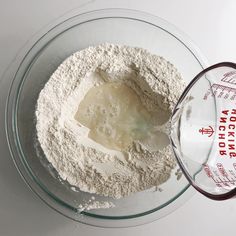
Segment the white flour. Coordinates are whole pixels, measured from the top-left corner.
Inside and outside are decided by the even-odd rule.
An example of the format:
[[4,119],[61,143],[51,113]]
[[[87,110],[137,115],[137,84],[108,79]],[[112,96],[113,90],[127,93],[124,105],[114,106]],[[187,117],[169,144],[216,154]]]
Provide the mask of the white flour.
[[124,83],[130,87],[137,93],[146,109],[153,114],[152,122],[157,124],[150,136],[159,131],[168,132],[169,118],[172,110],[184,88],[184,82],[174,66],[163,58],[152,54],[143,49],[109,44],[104,44],[94,47],[90,47],[75,53],[64,61],[53,74],[41,92],[38,99],[36,114],[37,121],[36,126],[38,139],[46,157],[50,161],[61,177],[72,185],[78,187],[83,191],[118,198],[159,185],[167,181],[176,163],[169,144],[161,144],[160,151],[151,144],[135,140],[123,151],[109,149],[94,141],[88,137],[89,129],[81,124],[74,118],[79,105],[90,88],[110,82],[117,82]]
[[95,197],[92,197],[91,199],[84,203],[79,205],[78,208],[79,211],[81,212],[85,210],[89,210],[98,209],[103,208],[101,209],[111,208],[115,207],[114,203],[106,201],[97,201],[96,202]]

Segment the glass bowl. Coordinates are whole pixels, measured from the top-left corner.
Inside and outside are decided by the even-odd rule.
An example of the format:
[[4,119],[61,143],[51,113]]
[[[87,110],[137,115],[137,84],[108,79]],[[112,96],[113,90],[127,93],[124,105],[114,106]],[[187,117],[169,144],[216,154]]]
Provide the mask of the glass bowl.
[[[167,182],[160,186],[164,191],[148,190],[117,200],[80,191],[75,192],[57,176],[56,172],[46,160],[42,151],[35,146],[35,106],[39,93],[52,74],[64,59],[71,55],[72,53],[90,46],[106,42],[141,47],[146,49],[152,53],[162,56],[175,65],[187,83],[200,71],[204,68],[204,61],[198,51],[186,37],[175,28],[160,18],[141,12],[123,9],[104,9],[73,16],[61,22],[42,35],[38,39],[25,54],[16,71],[12,69],[12,82],[6,102],[6,131],[8,142],[12,156],[18,170],[25,181],[36,194],[46,203],[60,213],[74,220],[88,224],[106,227],[126,227],[146,223],[162,217],[173,211],[191,197],[194,192],[184,177],[177,181],[174,171],[171,177]],[[114,202],[116,208],[92,210],[80,212],[77,207],[92,197],[95,196],[97,200]]]

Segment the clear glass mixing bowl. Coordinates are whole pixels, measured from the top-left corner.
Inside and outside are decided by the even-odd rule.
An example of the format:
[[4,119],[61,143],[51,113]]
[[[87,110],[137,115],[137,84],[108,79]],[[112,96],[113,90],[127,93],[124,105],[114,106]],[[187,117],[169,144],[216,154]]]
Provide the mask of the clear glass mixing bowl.
[[[45,33],[41,35],[24,56],[19,65],[13,64],[8,75],[12,82],[6,104],[6,132],[11,153],[14,161],[21,175],[25,181],[36,194],[51,207],[66,216],[83,223],[107,227],[121,227],[142,224],[162,217],[171,212],[186,201],[194,193],[184,176],[178,182],[174,173],[168,181],[161,186],[163,192],[151,190],[144,191],[122,199],[116,200],[87,193],[81,191],[77,192],[71,190],[69,186],[58,178],[57,174],[46,160],[40,148],[35,148],[35,105],[40,91],[61,62],[74,52],[89,46],[107,42],[145,48],[152,53],[163,56],[177,67],[187,83],[200,71],[204,68],[204,61],[196,49],[182,33],[165,21],[157,17],[141,12],[122,9],[105,9],[76,15],[58,24]],[[116,208],[94,210],[78,212],[78,205],[91,198],[93,195],[98,200],[115,202]]]

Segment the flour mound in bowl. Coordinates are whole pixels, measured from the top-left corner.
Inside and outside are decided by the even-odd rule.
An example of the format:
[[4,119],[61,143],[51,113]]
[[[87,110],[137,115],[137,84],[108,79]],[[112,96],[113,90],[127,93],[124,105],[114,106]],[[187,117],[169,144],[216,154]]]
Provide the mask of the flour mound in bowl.
[[184,82],[177,70],[172,64],[160,56],[154,55],[141,48],[116,45],[106,43],[76,52],[65,60],[52,75],[40,93],[37,103],[36,112],[36,122],[37,138],[46,157],[56,170],[61,178],[81,190],[87,192],[115,198],[119,198],[160,185],[168,180],[176,164],[169,142],[168,136],[171,113],[185,86]]

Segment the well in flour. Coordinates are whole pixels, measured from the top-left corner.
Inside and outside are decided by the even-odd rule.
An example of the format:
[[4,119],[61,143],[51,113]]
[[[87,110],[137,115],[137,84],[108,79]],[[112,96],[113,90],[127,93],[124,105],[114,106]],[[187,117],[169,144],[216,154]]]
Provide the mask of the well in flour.
[[39,95],[36,112],[36,126],[38,140],[47,158],[52,164],[62,179],[66,180],[73,186],[79,187],[83,191],[118,198],[159,185],[167,181],[176,164],[168,140],[169,119],[173,108],[184,88],[184,82],[174,66],[163,58],[149,53],[145,49],[109,44],[103,44],[94,47],[90,47],[75,53],[64,61],[53,74]]
[[108,82],[101,85],[93,87],[89,90],[79,105],[78,111],[76,113],[75,119],[81,124],[89,128],[88,137],[107,148],[122,151],[126,151],[131,146],[133,142],[139,142],[150,150],[160,150],[167,146],[169,142],[168,136],[155,127],[163,123],[163,117],[166,123],[169,117],[169,113],[159,109],[156,105],[156,112],[148,111],[141,101],[140,96],[142,96],[142,92],[140,88],[138,94],[130,87],[125,84],[125,82]]

